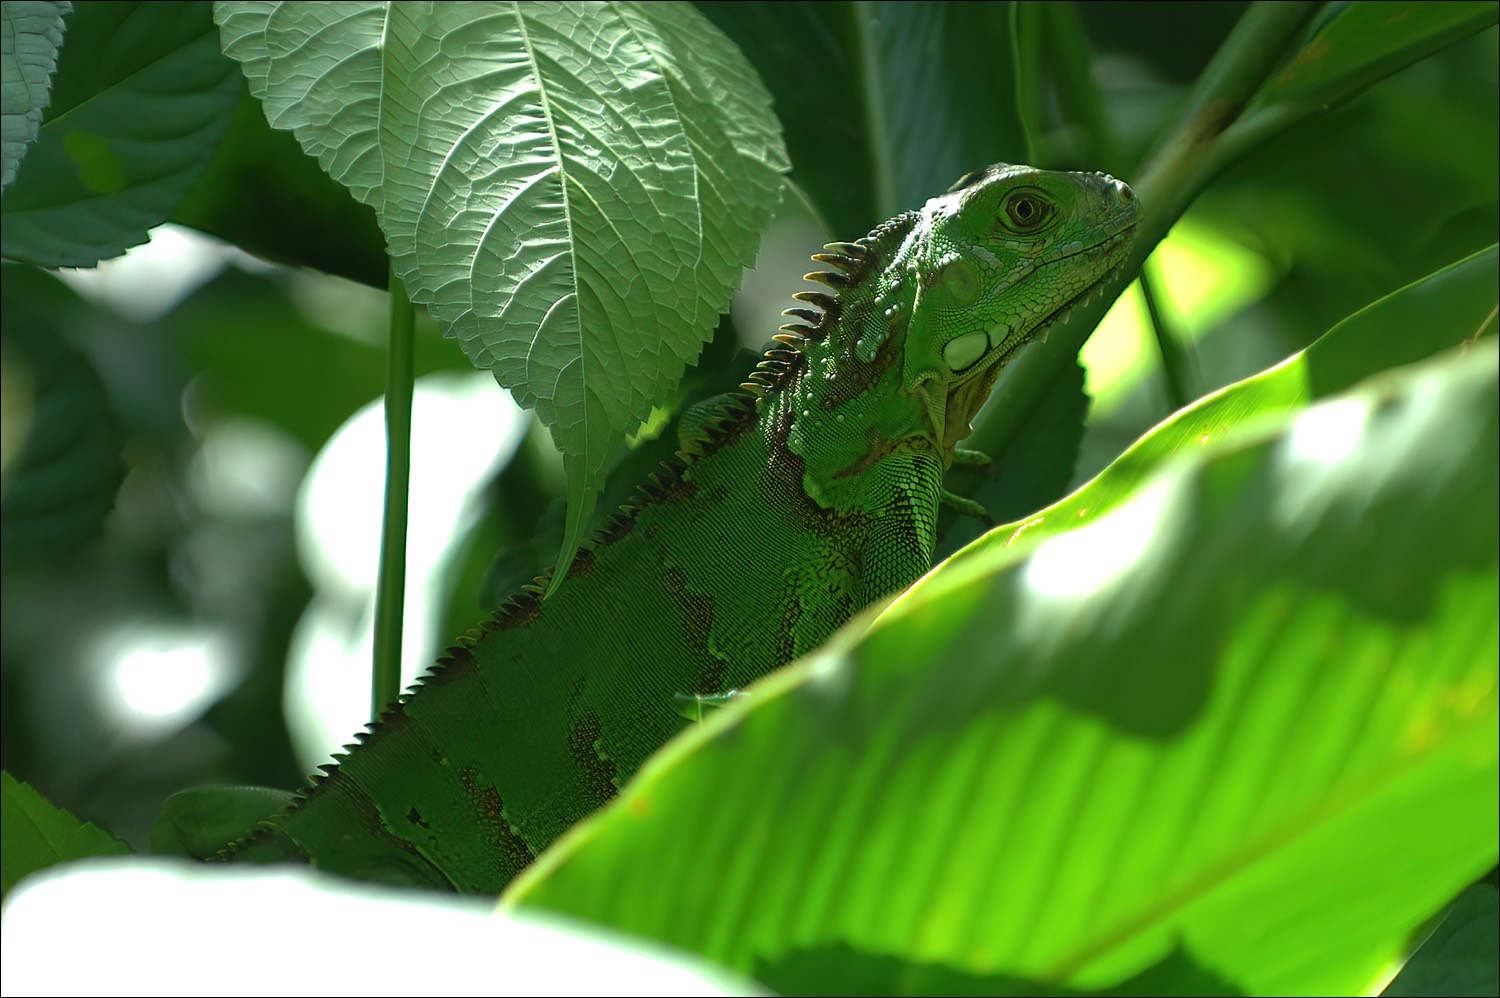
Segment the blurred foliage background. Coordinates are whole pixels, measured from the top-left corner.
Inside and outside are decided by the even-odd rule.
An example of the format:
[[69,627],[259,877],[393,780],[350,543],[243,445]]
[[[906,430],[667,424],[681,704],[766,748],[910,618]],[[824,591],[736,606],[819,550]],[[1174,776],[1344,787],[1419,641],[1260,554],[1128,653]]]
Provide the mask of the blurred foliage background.
[[[3,575],[0,579],[3,765],[59,804],[141,845],[161,800],[179,788],[216,781],[292,787],[360,721],[367,681],[358,632],[368,626],[365,590],[320,562],[339,518],[362,523],[334,500],[334,522],[319,519],[308,475],[345,425],[382,392],[385,258],[375,221],[266,120],[243,85],[212,156],[153,243],[91,273],[52,273],[8,261],[3,268]],[[1180,404],[1283,359],[1359,307],[1494,241],[1497,225],[1497,32],[1492,28],[1399,73],[1348,105],[1272,141],[1243,160],[1201,197],[1151,264],[1188,378],[1168,379],[1136,293],[1124,298],[1086,349],[1088,407],[1075,386],[1019,438],[1012,508],[991,509],[1001,522],[1057,498]],[[776,97],[803,202],[792,198],[764,244],[760,265],[681,393],[690,400],[737,384],[822,240],[851,237],[954,180],[957,174],[882,185],[865,166],[860,117],[836,87],[845,68],[804,54],[805,76],[785,72],[788,63],[846,30],[844,5],[699,4],[750,56]],[[430,660],[501,595],[548,564],[560,527],[561,472],[549,441],[429,323],[418,328],[417,373],[448,398],[481,400],[438,434],[450,448],[422,478],[438,499],[433,578],[412,580],[436,601],[423,626],[407,631],[409,663]],[[1243,11],[1241,3],[1052,4],[1044,16],[1068,19],[1081,43],[1048,56],[1087,63],[1103,104],[1081,120],[1078,100],[1050,84],[1022,100],[1031,149],[1010,148],[999,99],[963,105],[990,158],[1108,171],[1126,180]],[[672,448],[665,413],[617,468],[606,507]],[[301,685],[287,697],[289,662],[321,657],[346,679],[347,694]],[[60,100],[91,27],[97,6],[79,3],[58,73]],[[329,479],[359,494],[380,490],[379,453],[362,475],[330,462]],[[335,718],[319,726],[283,708],[286,701],[328,703]],[[354,544],[371,564],[377,532]],[[971,16],[1005,19],[1001,4]]]

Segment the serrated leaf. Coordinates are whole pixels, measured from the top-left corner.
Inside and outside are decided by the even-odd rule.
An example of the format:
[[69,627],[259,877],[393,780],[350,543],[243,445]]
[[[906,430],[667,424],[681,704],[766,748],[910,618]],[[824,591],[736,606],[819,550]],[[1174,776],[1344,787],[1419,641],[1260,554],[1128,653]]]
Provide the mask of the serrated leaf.
[[146,240],[149,229],[167,219],[208,162],[242,86],[231,63],[221,55],[207,5],[111,2],[80,2],[69,19],[67,42],[59,57],[51,103],[36,139],[4,197],[0,249],[6,257],[49,267],[89,267]]
[[92,824],[81,822],[68,812],[52,804],[31,786],[6,772],[0,772],[0,848],[4,860],[0,867],[0,891],[8,892],[21,879],[31,873],[70,860],[131,852],[128,847]]
[[754,687],[746,708],[728,707],[647,765],[617,803],[577,829],[515,885],[508,900],[580,915],[693,951],[772,983],[791,961],[838,946],[900,960],[880,990],[905,993],[913,964],[1068,988],[1105,989],[1176,964],[1188,980],[1252,994],[1357,992],[1400,952],[1410,931],[1495,860],[1497,828],[1497,452],[1497,342],[1490,337],[1464,353],[1383,377],[1352,393],[1165,468],[1128,503],[1092,527],[1025,549],[999,547],[935,571],[900,599],[857,645],[847,641]]
[[50,94],[51,81],[64,31],[64,18],[73,6],[66,0],[5,0],[0,5],[0,88],[3,92],[3,108],[0,112],[0,190],[10,185],[30,143],[36,138]]
[[240,62],[273,127],[290,129],[333,177],[375,208],[396,266],[414,302],[426,304],[478,367],[487,368],[550,428],[569,469],[569,509],[562,563],[572,560],[614,448],[670,390],[709,335],[778,198],[785,158],[765,93],[737,51],[693,10],[683,5],[336,4],[217,3],[225,51]]

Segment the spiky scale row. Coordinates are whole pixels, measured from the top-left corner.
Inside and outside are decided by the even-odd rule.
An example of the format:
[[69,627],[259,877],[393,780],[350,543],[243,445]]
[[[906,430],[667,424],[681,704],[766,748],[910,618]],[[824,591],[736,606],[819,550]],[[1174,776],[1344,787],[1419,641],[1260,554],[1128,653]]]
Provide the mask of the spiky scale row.
[[[613,795],[618,784],[680,725],[673,698],[739,686],[819,644],[857,609],[916,578],[929,565],[943,466],[915,419],[931,416],[888,378],[903,353],[913,302],[895,270],[876,310],[846,293],[930,244],[908,242],[926,215],[906,212],[854,242],[827,244],[813,259],[835,269],[807,275],[835,292],[799,291],[788,323],[744,385],[745,393],[723,404],[593,537],[568,570],[568,582],[543,605],[546,578],[514,595],[394,706],[261,835],[246,841],[260,859],[310,855],[333,870],[359,875],[390,872],[462,890],[496,891],[562,830]],[[991,381],[971,380],[980,387],[961,400],[960,419],[982,398]],[[843,326],[845,312],[861,317],[859,329]],[[980,171],[970,186],[1002,173]]]
[[812,255],[811,259],[815,262],[829,264],[846,274],[855,270],[861,266],[860,260],[844,254],[834,253],[821,253]]
[[836,289],[843,289],[851,287],[856,282],[849,275],[841,272],[823,271],[814,271],[803,275],[804,280],[820,283]]

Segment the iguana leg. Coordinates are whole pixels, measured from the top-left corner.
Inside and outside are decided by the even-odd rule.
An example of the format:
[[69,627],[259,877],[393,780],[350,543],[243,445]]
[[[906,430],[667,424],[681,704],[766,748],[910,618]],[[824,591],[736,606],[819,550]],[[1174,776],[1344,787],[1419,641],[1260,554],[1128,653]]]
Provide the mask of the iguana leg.
[[940,494],[940,501],[943,505],[953,509],[961,514],[969,516],[988,524],[994,521],[983,505],[974,500],[954,494],[944,489]]
[[[963,515],[969,516],[988,524],[994,522],[986,510],[979,502],[958,495],[944,489],[940,494],[940,501],[943,505],[953,509]],[[955,448],[951,462],[955,466],[988,466],[991,462],[989,455],[981,451],[969,449]]]
[[954,448],[951,464],[963,466],[984,466],[990,464],[992,460],[989,455],[984,452],[972,449]]
[[877,513],[877,518],[867,538],[861,562],[861,601],[866,604],[906,588],[930,568],[936,541],[937,500],[943,494],[941,486],[942,470],[936,458],[927,453],[917,452],[894,457],[871,469],[868,474],[885,478],[890,502]]
[[291,793],[262,787],[225,786],[195,788],[172,794],[162,806],[151,832],[151,850],[153,854],[181,856],[202,860],[220,857],[226,843],[288,806],[295,796]]

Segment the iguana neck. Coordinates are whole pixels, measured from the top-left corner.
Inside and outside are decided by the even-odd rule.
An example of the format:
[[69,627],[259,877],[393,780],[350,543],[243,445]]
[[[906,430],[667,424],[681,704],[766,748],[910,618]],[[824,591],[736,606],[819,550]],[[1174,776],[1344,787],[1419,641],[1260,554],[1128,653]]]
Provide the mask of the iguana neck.
[[807,278],[828,286],[833,292],[801,292],[793,296],[808,305],[787,310],[785,314],[803,321],[783,326],[781,335],[746,387],[761,395],[759,424],[775,455],[802,463],[807,493],[826,507],[849,507],[857,501],[844,495],[843,483],[857,484],[859,474],[885,452],[920,433],[917,411],[901,393],[901,360],[913,296],[898,261],[919,217],[915,211],[894,217],[857,242],[828,244],[828,251],[813,258],[837,269],[810,274]]
[[[806,275],[832,291],[795,294],[806,306],[786,310],[798,323],[788,324],[747,387],[761,395],[759,421],[774,454],[802,463],[806,494],[828,509],[860,505],[862,472],[896,451],[930,452],[944,470],[1004,365],[1038,330],[1087,298],[1116,269],[1139,213],[1130,188],[1103,174],[1044,174],[1031,168],[999,165],[970,175],[944,195],[891,219],[854,243],[832,243],[812,258],[833,268]],[[1058,212],[1058,223],[1026,237],[983,222],[999,187]],[[1041,184],[1067,185],[1066,197],[1049,200]]]

